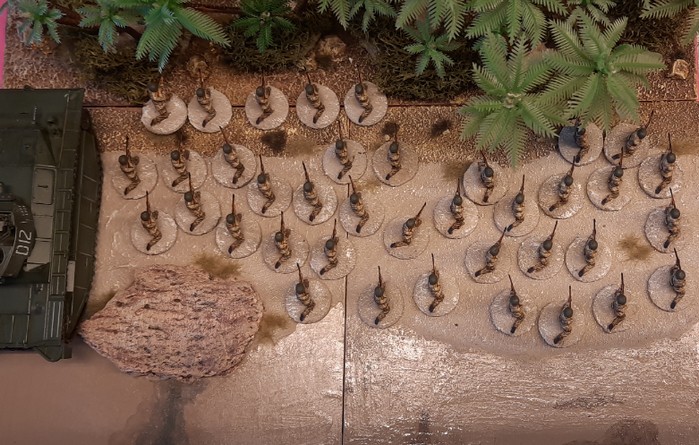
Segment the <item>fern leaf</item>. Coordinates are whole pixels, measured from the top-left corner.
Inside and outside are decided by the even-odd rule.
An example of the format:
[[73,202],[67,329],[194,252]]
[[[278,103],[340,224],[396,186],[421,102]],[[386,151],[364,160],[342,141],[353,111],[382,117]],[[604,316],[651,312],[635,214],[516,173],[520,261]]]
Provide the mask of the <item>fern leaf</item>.
[[208,16],[200,12],[190,8],[179,8],[172,11],[174,16],[184,28],[196,36],[216,43],[227,48],[230,44],[230,40],[222,27]]
[[406,0],[402,5],[397,17],[396,24],[396,29],[405,29],[407,25],[415,21],[419,17],[423,15],[427,10],[429,0]]

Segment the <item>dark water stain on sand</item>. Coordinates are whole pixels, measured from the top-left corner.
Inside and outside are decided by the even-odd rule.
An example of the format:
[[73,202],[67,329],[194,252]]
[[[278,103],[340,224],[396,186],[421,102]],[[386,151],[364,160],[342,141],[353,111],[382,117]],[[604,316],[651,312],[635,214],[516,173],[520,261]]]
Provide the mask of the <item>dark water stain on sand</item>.
[[640,419],[624,419],[612,425],[605,433],[602,439],[598,441],[574,441],[565,443],[564,445],[661,445],[658,439],[659,431],[657,426],[651,421]]

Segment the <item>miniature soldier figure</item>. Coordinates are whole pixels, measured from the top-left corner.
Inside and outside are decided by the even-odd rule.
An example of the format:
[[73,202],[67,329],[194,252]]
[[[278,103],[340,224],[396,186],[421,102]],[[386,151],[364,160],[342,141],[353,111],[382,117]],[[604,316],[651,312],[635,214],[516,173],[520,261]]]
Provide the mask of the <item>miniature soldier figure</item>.
[[564,339],[569,336],[572,331],[573,316],[574,314],[572,306],[572,288],[573,287],[569,286],[569,297],[567,301],[564,305],[559,316],[559,320],[562,330],[563,331],[554,338],[554,344],[558,344]]
[[242,244],[244,240],[244,236],[240,224],[242,220],[242,213],[236,213],[235,204],[235,193],[232,196],[232,202],[231,213],[226,216],[225,223],[226,228],[233,239],[233,241],[229,247],[228,252],[230,254],[238,247]]
[[265,213],[274,202],[276,197],[272,190],[270,180],[269,174],[265,172],[264,165],[263,166],[262,156],[260,155],[261,172],[257,178],[257,185],[258,189],[265,199],[267,200],[261,209],[261,213]]
[[398,131],[397,129],[394,135],[394,141],[390,145],[387,154],[387,159],[391,167],[390,172],[386,175],[385,179],[389,180],[396,174],[401,170],[402,166],[401,160],[401,156],[399,144],[397,140],[397,135]]
[[280,230],[274,234],[274,243],[277,249],[280,254],[280,258],[278,260],[275,264],[275,269],[278,269],[281,265],[281,263],[287,260],[291,257],[292,252],[288,242],[290,236],[291,230],[286,228],[284,222],[284,215],[282,211],[281,216]]
[[494,189],[494,170],[489,165],[486,158],[485,153],[481,150],[482,160],[478,162],[479,173],[482,186],[486,188],[483,197],[482,202],[487,203]]
[[367,93],[365,84],[362,81],[360,73],[360,82],[356,84],[354,89],[355,97],[358,102],[363,109],[362,113],[358,119],[358,122],[361,123],[370,115],[373,110],[373,107],[370,101]]
[[511,314],[515,319],[510,331],[513,335],[524,320],[526,315],[524,308],[516,292],[510,275],[508,274],[509,279],[511,284],[511,288],[508,307]]
[[574,163],[568,173],[562,178],[557,187],[558,201],[549,207],[549,211],[552,212],[561,206],[567,204],[571,191],[574,182],[572,175],[575,167]]
[[551,234],[539,245],[537,253],[538,257],[535,265],[528,268],[527,273],[539,272],[545,268],[548,264],[548,260],[551,254],[551,251],[553,246],[552,241],[557,227],[558,221],[555,222],[554,228]]
[[627,300],[624,291],[624,283],[623,272],[621,275],[621,286],[615,292],[613,296],[612,307],[615,317],[612,321],[607,328],[610,332],[620,323],[624,320],[626,316],[625,311]]
[[581,123],[581,121],[578,117],[575,122],[574,133],[574,140],[576,144],[579,148],[579,152],[577,154],[574,159],[574,163],[579,163],[582,158],[586,155],[590,147],[587,135],[586,134],[586,129]]
[[303,277],[301,271],[299,263],[297,263],[298,274],[299,276],[299,281],[295,287],[295,293],[297,298],[305,307],[304,311],[300,315],[299,319],[303,322],[307,316],[311,313],[315,306],[315,301],[311,297],[309,293],[309,280]]
[[623,151],[620,157],[618,166],[614,168],[608,179],[608,187],[609,193],[601,202],[602,205],[605,205],[613,199],[616,199],[619,195],[619,188],[622,182],[623,176]]
[[596,220],[593,219],[593,229],[592,234],[588,238],[583,249],[583,255],[586,265],[578,272],[578,276],[581,277],[592,269],[595,265],[595,259],[597,254],[598,244],[596,240]]
[[475,272],[475,278],[485,274],[490,273],[494,271],[497,263],[498,257],[500,250],[502,241],[504,237],[505,232],[503,230],[503,233],[497,242],[490,247],[486,253],[485,260],[486,258],[486,263],[485,267]]
[[182,146],[184,135],[182,132],[178,132],[177,137],[178,148],[170,153],[171,164],[179,176],[172,182],[172,188],[177,186],[188,178],[188,171],[186,162],[184,161],[189,159],[189,150],[182,150]]
[[148,86],[148,91],[150,99],[153,104],[158,116],[152,119],[150,123],[151,127],[156,125],[167,119],[170,115],[170,112],[166,108],[171,96],[171,94],[165,91],[164,84],[164,78],[160,77],[159,84],[151,83]]
[[[642,143],[643,139],[647,136],[647,130],[652,119],[654,111],[652,111],[648,121],[645,126],[642,126],[638,128],[628,136],[623,147],[622,152],[626,155],[633,155],[638,146]],[[620,158],[622,153],[618,153],[614,155],[611,158],[615,160]]]
[[214,107],[211,95],[211,89],[204,85],[203,77],[200,77],[200,85],[197,89],[195,93],[197,101],[202,108],[207,114],[206,118],[202,121],[202,127],[206,127],[206,126],[211,120],[215,118],[217,112]]
[[184,194],[184,198],[187,209],[195,216],[195,220],[191,223],[189,228],[190,232],[194,231],[197,226],[205,219],[205,213],[202,208],[201,201],[201,196],[199,191],[195,192],[192,186],[191,179],[191,172],[188,176],[189,180],[189,191]]
[[237,184],[245,169],[245,167],[242,163],[236,149],[230,144],[222,127],[219,126],[219,129],[224,139],[224,144],[222,148],[224,160],[236,171],[232,180],[232,184]]
[[426,202],[425,202],[415,217],[410,218],[406,220],[402,227],[402,241],[392,243],[390,246],[392,248],[407,246],[411,244],[415,229],[417,229],[421,225],[421,221],[420,216],[426,205]]
[[271,115],[275,111],[271,108],[270,99],[271,91],[271,87],[267,86],[263,75],[261,86],[257,87],[255,93],[255,97],[257,104],[261,107],[262,113],[256,120],[257,125],[261,124],[265,119]]
[[353,166],[354,156],[351,160],[349,157],[349,154],[346,143],[343,138],[342,134],[341,125],[338,120],[338,127],[340,138],[336,140],[335,147],[335,154],[338,160],[343,167],[341,171],[338,174],[337,179],[340,180],[346,174],[350,171]]
[[305,182],[303,185],[303,195],[304,199],[309,205],[313,207],[312,211],[308,218],[312,222],[317,216],[321,211],[323,207],[322,203],[318,197],[314,183],[310,179],[304,162],[302,162],[305,178]]
[[149,200],[149,193],[146,191],[146,211],[142,212],[140,216],[142,226],[149,234],[152,237],[146,246],[146,250],[148,251],[161,240],[162,234],[158,227],[157,221],[159,212],[157,210],[151,211]]
[[432,273],[428,277],[428,289],[430,293],[434,300],[429,307],[429,312],[433,313],[436,308],[444,299],[444,295],[442,291],[442,287],[439,281],[440,275],[438,270],[436,269],[434,259],[434,254],[432,254]]
[[309,75],[306,71],[306,75],[308,82],[304,89],[307,100],[316,111],[313,118],[313,122],[315,125],[320,117],[321,117],[325,110],[325,107],[321,100],[318,88],[314,83],[312,83]]
[[381,310],[381,312],[376,318],[374,322],[376,326],[387,316],[390,310],[389,300],[385,293],[385,284],[382,279],[380,268],[378,265],[379,277],[379,281],[378,286],[375,287],[374,292],[374,300],[375,302]]
[[680,260],[676,249],[674,249],[675,256],[676,258],[676,262],[673,266],[670,271],[670,285],[676,294],[670,306],[673,310],[676,306],[685,295],[686,275],[684,271],[681,267]]
[[337,219],[334,223],[333,232],[331,238],[326,241],[324,245],[324,253],[329,263],[323,267],[320,271],[320,275],[324,275],[324,274],[337,266],[338,262],[337,247],[339,243],[339,237],[337,236],[336,229]]
[[349,198],[350,204],[351,209],[355,215],[361,218],[356,227],[356,232],[360,233],[363,226],[365,225],[369,218],[369,214],[364,205],[362,198],[361,192],[356,191],[356,188],[350,175],[350,180],[352,189],[352,193]]
[[663,245],[664,248],[667,249],[671,243],[680,235],[680,231],[679,220],[681,214],[679,210],[675,205],[674,196],[670,188],[671,196],[671,204],[665,208],[665,224],[668,231],[669,235]]
[[511,206],[515,221],[506,228],[507,233],[519,225],[523,222],[525,217],[524,213],[525,209],[524,200],[524,188],[525,176],[523,175],[522,183],[520,189],[518,193],[514,198]]
[[668,141],[669,147],[668,151],[661,155],[659,170],[662,177],[662,182],[657,186],[655,190],[655,194],[658,194],[666,187],[671,183],[673,174],[675,168],[676,156],[672,150],[671,139],[669,132],[668,134]]
[[130,137],[126,136],[125,154],[119,156],[118,161],[121,170],[124,174],[131,182],[124,190],[124,195],[128,195],[132,191],[139,185],[141,181],[138,175],[136,166],[139,164],[139,156],[131,156],[131,154],[128,146]]
[[465,219],[463,212],[463,200],[460,194],[460,179],[457,179],[457,189],[455,194],[450,204],[449,209],[455,221],[448,229],[447,231],[450,235],[456,230],[460,229],[464,224]]

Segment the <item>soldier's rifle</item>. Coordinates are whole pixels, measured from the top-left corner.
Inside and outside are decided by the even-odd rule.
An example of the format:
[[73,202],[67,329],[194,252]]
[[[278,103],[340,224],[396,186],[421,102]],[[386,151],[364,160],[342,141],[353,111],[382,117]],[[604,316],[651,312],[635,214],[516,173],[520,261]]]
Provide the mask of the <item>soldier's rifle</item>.
[[673,208],[676,208],[675,200],[674,199],[674,195],[672,189],[673,188],[670,188],[671,200],[671,204]]
[[150,219],[151,215],[151,209],[149,199],[149,193],[150,192],[146,191],[146,211],[148,214]]
[[304,283],[304,278],[303,278],[299,263],[297,262],[296,264],[298,272],[299,279],[299,283],[303,285]]
[[554,237],[557,228],[558,222],[559,221],[556,221],[554,226],[553,230],[547,239],[550,241],[552,241]]
[[678,269],[682,270],[681,267],[681,265],[677,250],[676,248],[673,248],[676,259],[676,263],[675,264]]
[[483,162],[486,167],[490,167],[489,163],[488,162],[484,151],[482,149],[480,152]]
[[621,274],[621,284],[620,291],[621,295],[624,295],[625,291],[624,276],[622,272]]
[[306,183],[311,183],[311,181],[305,165],[305,162],[302,161],[302,164],[304,172]]
[[425,202],[419,211],[414,218],[416,221],[419,220],[421,214],[424,209],[425,208],[427,203]]

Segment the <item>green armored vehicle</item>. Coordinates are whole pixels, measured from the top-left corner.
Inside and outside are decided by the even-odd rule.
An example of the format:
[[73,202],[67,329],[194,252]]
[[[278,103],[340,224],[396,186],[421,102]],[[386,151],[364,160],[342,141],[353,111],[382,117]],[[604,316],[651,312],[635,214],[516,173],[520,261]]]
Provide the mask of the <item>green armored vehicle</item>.
[[88,113],[82,108],[83,90],[26,90],[0,90],[0,228],[0,349],[35,349],[51,362],[70,357],[70,348],[67,344],[86,304],[94,273],[94,253],[101,196],[102,173],[96,143]]

